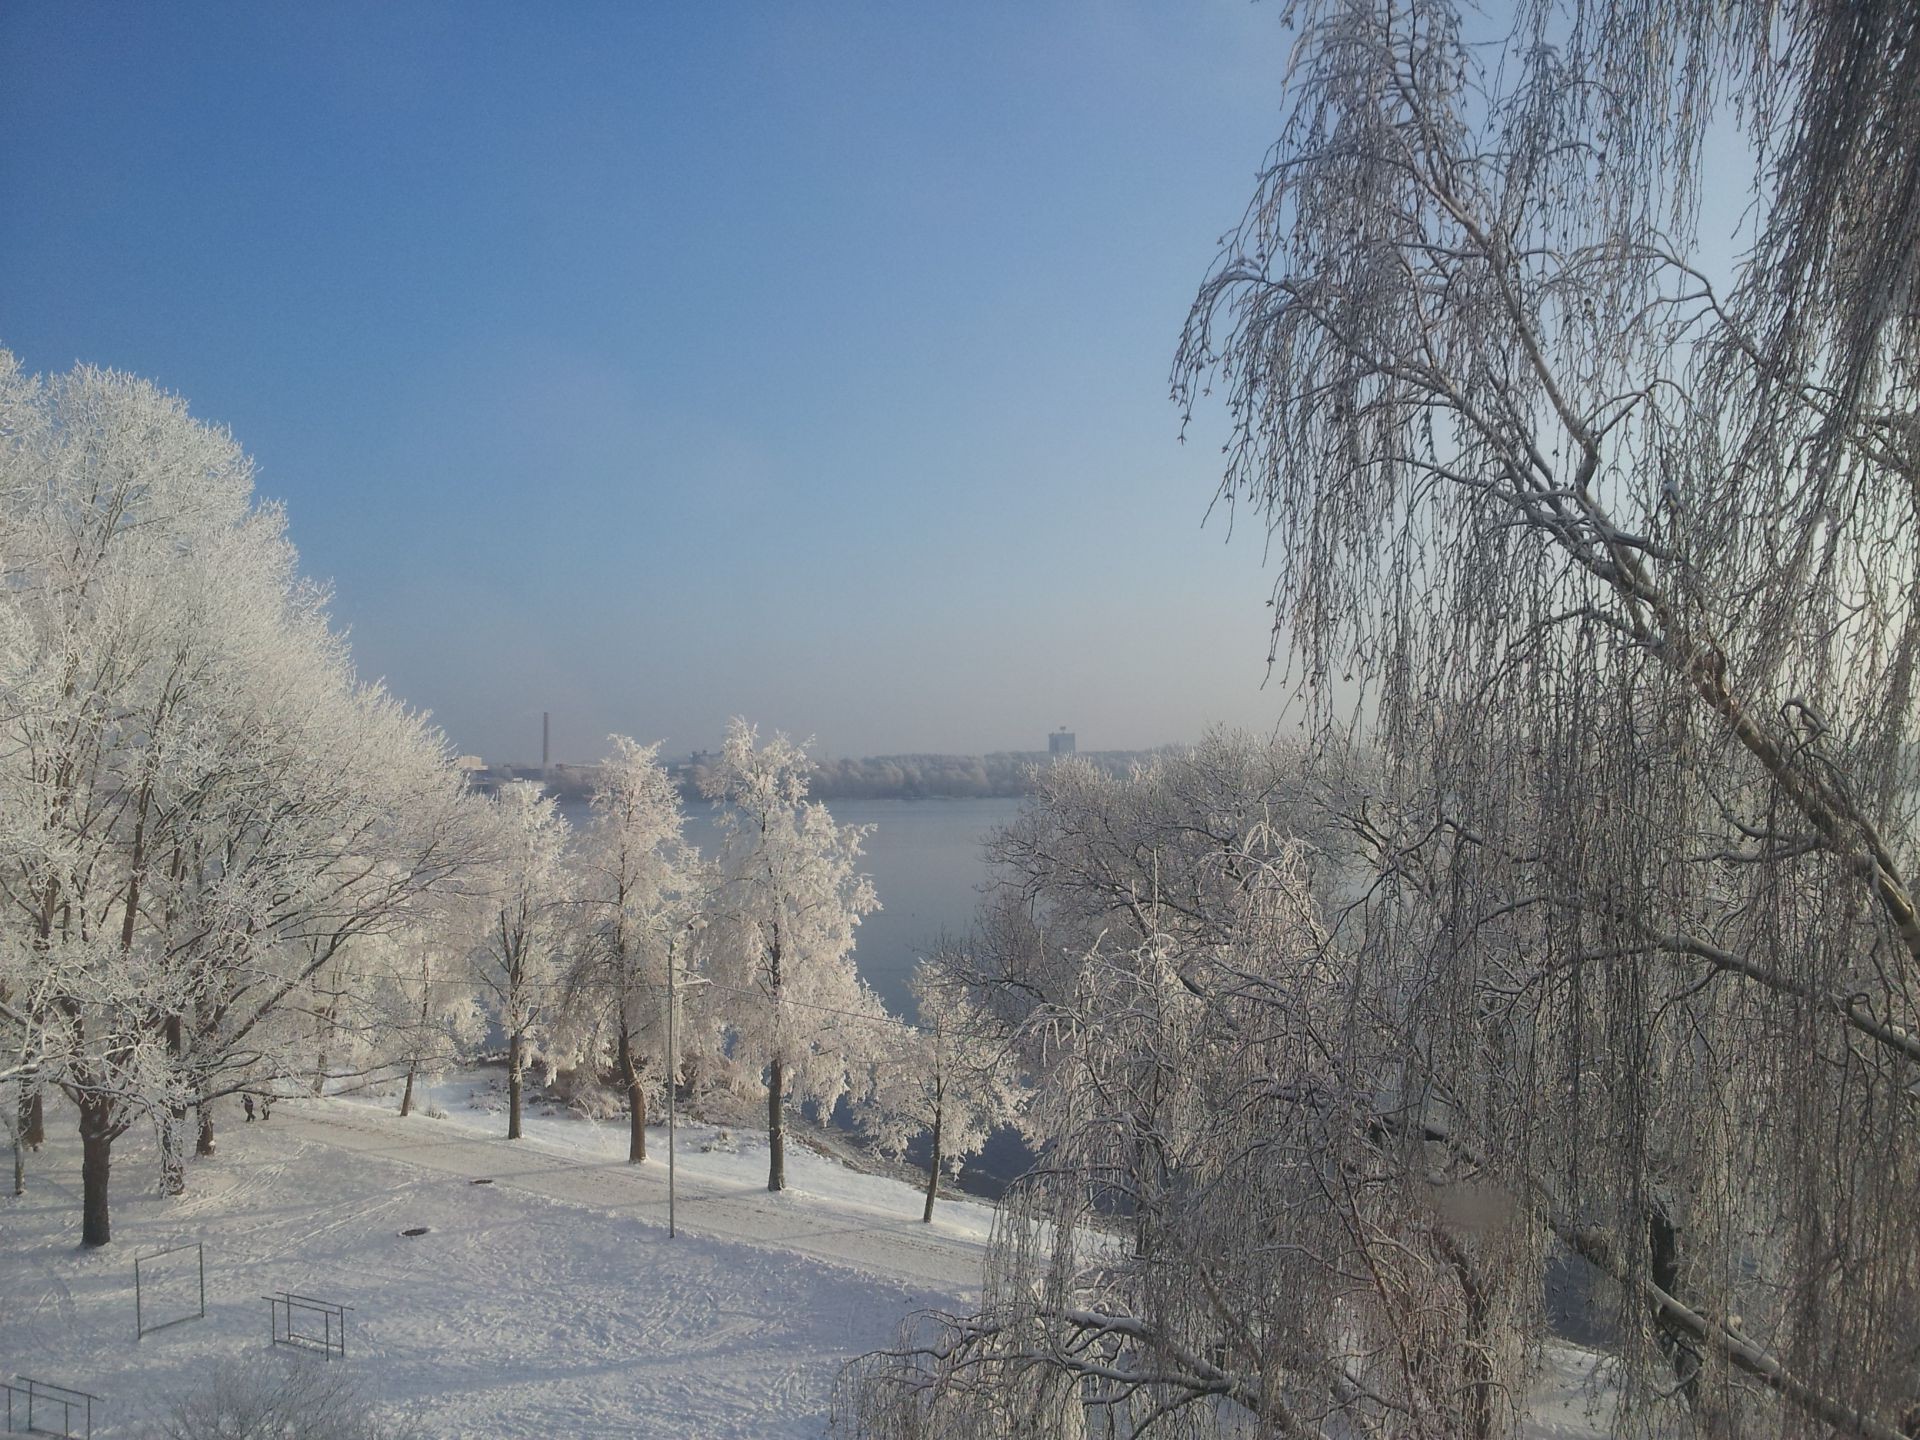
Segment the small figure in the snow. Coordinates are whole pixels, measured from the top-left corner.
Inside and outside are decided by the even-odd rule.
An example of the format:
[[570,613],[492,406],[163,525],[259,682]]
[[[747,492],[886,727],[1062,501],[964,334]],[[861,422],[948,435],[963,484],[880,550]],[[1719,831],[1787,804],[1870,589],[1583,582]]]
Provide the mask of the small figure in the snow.
[[270,1120],[271,1106],[274,1097],[270,1094],[262,1094],[260,1109],[260,1117],[263,1122]]
[[252,1095],[244,1095],[243,1100],[246,1122],[251,1123],[255,1118],[255,1104]]

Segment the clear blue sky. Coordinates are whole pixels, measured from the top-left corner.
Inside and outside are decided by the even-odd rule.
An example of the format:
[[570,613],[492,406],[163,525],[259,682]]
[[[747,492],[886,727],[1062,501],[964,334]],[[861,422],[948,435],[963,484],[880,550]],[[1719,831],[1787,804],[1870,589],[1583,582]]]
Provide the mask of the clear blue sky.
[[826,753],[1034,748],[1061,722],[1099,749],[1192,738],[1210,721],[1271,727],[1283,697],[1264,683],[1267,613],[1258,534],[1201,522],[1219,472],[1217,428],[1180,444],[1165,380],[1184,311],[1278,126],[1287,38],[1270,9],[1231,0],[1192,4],[889,5],[121,4],[7,0],[0,26],[0,341],[40,372],[86,360],[149,375],[234,432],[258,462],[261,494],[285,501],[307,571],[331,581],[361,669],[435,716],[460,747],[511,760],[537,754],[540,710],[553,711],[557,759],[594,759],[612,729],[682,749],[715,742],[729,713],[817,738]]

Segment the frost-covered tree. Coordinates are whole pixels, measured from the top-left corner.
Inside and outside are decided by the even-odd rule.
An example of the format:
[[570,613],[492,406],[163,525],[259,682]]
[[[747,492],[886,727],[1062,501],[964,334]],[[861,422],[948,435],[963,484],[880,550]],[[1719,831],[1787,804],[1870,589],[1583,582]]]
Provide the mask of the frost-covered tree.
[[514,781],[502,786],[493,799],[496,826],[494,872],[487,892],[479,901],[484,920],[472,958],[476,977],[494,1017],[508,1041],[509,1109],[507,1139],[521,1139],[523,1078],[526,1064],[539,1058],[561,995],[565,942],[571,917],[565,857],[569,828],[555,801],[532,782]]
[[[848,1392],[848,1428],[872,1435],[1077,1434],[1086,1404],[1120,1414],[1115,1433],[1447,1435],[1506,1432],[1547,1324],[1536,1291],[1547,1256],[1572,1251],[1606,1276],[1619,1334],[1620,1434],[1909,1437],[1919,1410],[1920,1254],[1911,1196],[1920,1163],[1915,771],[1920,315],[1920,10],[1908,3],[1536,3],[1500,22],[1449,0],[1297,0],[1288,123],[1188,319],[1173,381],[1198,430],[1225,404],[1225,499],[1266,522],[1277,567],[1275,644],[1328,751],[1357,714],[1385,762],[1338,806],[1355,871],[1320,901],[1332,1001],[1305,968],[1276,985],[1234,938],[1176,926],[1158,946],[1059,947],[1044,912],[1002,911],[1008,992],[1029,976],[1099,1085],[1060,1087],[1114,1139],[1096,1160],[1127,1185],[1106,1235],[1070,1250],[1071,1194],[1026,1186],[1005,1225],[990,1308],[866,1368]],[[1083,1011],[1142,1037],[1118,1055],[1162,1053],[1143,1027],[1166,1027],[1222,1108],[1193,1178],[1230,1227],[1205,1237],[1214,1210],[1160,1180],[1189,1171],[1167,1137],[1188,1073],[1104,1060]],[[1740,219],[1701,178],[1736,179],[1742,150],[1756,162]],[[1739,233],[1730,264],[1699,242],[1700,218]],[[1231,1083],[1243,1053],[1270,1075]]]
[[463,925],[471,923],[472,905],[436,907],[403,933],[391,948],[392,962],[379,999],[386,1018],[379,1028],[383,1055],[404,1074],[399,1113],[404,1118],[412,1112],[417,1080],[443,1072],[452,1061],[469,1053],[485,1033],[485,1013],[468,981],[471,944]]
[[302,581],[280,511],[253,502],[250,464],[229,436],[192,420],[181,402],[129,377],[84,368],[49,382],[23,376],[11,355],[0,358],[0,756],[0,985],[20,1001],[43,1083],[58,1085],[78,1109],[83,1142],[83,1239],[97,1245],[110,1238],[106,1184],[113,1140],[144,1115],[160,1126],[167,1188],[183,1185],[184,1114],[191,1103],[280,1072],[313,969],[464,865],[459,784],[438,736],[375,689],[359,686],[326,617],[324,592]]
[[881,1154],[900,1155],[922,1134],[929,1140],[928,1177],[922,1221],[931,1222],[940,1177],[945,1169],[957,1174],[967,1159],[978,1153],[995,1130],[1014,1121],[1026,1096],[1009,1028],[979,1004],[939,956],[920,962],[910,983],[918,1017],[915,1026],[901,1026],[876,1065],[874,1093],[857,1113]]
[[1044,1146],[1042,1162],[1012,1187],[996,1223],[981,1310],[969,1316],[924,1316],[896,1348],[850,1366],[836,1396],[839,1433],[866,1436],[1008,1437],[1401,1434],[1442,1439],[1506,1433],[1513,1417],[1509,1379],[1524,1367],[1515,1320],[1535,1304],[1521,1234],[1498,1203],[1434,1203],[1426,1173],[1449,1165],[1414,1115],[1380,1105],[1404,1067],[1402,1024],[1412,976],[1388,973],[1342,944],[1322,913],[1315,849],[1268,829],[1209,863],[1238,875],[1202,937],[1178,926],[1133,940],[1117,933],[1083,953],[1055,997],[1032,1008],[1025,1026],[1036,1057],[1034,1102],[1025,1123]]
[[613,736],[613,754],[603,766],[592,798],[593,816],[575,852],[577,914],[565,985],[566,1002],[560,1042],[568,1054],[599,1069],[616,1067],[629,1104],[629,1162],[645,1160],[648,1098],[675,1079],[666,1075],[668,1005],[678,1003],[669,972],[685,976],[691,948],[689,942],[707,896],[710,880],[697,852],[683,840],[684,818],[676,785],[658,759],[658,745],[640,746],[627,737]]
[[275,704],[302,721],[282,730],[271,711],[259,708],[246,722],[256,735],[272,736],[271,756],[204,823],[204,834],[182,862],[167,915],[170,962],[193,977],[194,1004],[176,1019],[170,1053],[201,1116],[198,1150],[211,1149],[211,1103],[224,1095],[299,1080],[313,1089],[399,1061],[396,1040],[411,1028],[411,1018],[394,1013],[395,986],[413,967],[401,952],[427,928],[442,926],[451,902],[463,895],[486,837],[480,807],[448,765],[443,740],[376,686],[356,686],[342,656],[340,665],[311,667],[306,686],[289,677],[274,686]]
[[1324,735],[1358,710],[1387,754],[1386,783],[1356,822],[1383,883],[1369,894],[1364,956],[1417,989],[1402,1018],[1404,1071],[1372,1104],[1382,1125],[1414,1115],[1436,1156],[1434,1206],[1472,1190],[1523,1223],[1522,1263],[1565,1245],[1608,1276],[1621,1334],[1622,1428],[1635,1433],[1904,1436],[1919,1412],[1920,1248],[1911,1196],[1920,1161],[1915,674],[1920,536],[1920,10],[1908,3],[1531,3],[1505,28],[1446,0],[1313,0],[1284,7],[1300,27],[1287,126],[1194,306],[1175,367],[1175,395],[1207,426],[1209,389],[1225,401],[1227,502],[1248,505],[1269,529],[1277,571],[1275,636]]
[[784,1112],[788,1097],[813,1103],[824,1117],[843,1096],[856,1095],[869,1082],[873,1057],[891,1021],[853,965],[855,930],[862,916],[879,908],[870,880],[855,869],[866,831],[837,825],[824,805],[807,800],[808,764],[804,748],[779,735],[761,746],[751,725],[735,718],[706,784],[718,803],[722,841],[706,946],[715,1009],[731,1040],[731,1058],[745,1081],[764,1083],[768,1110],[770,1191],[784,1189]]

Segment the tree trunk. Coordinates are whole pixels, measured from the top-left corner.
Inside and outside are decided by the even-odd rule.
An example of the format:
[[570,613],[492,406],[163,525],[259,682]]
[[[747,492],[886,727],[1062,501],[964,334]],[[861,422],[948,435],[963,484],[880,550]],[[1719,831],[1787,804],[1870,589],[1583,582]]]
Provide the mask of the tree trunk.
[[337,1017],[341,996],[335,991],[321,1020],[316,1073],[312,1082],[311,1093],[316,1098],[323,1096],[330,1060],[330,1049],[337,1030]]
[[211,1101],[201,1101],[197,1107],[197,1129],[196,1156],[209,1157],[216,1153],[215,1129]]
[[646,1101],[639,1068],[635,1061],[630,1035],[623,1021],[620,1029],[618,1059],[620,1067],[628,1092],[630,1119],[629,1163],[642,1163],[646,1158],[645,1128],[647,1117]]
[[186,1192],[185,1126],[186,1122],[186,1106],[176,1104],[168,1108],[161,1119],[160,1137],[161,1190],[163,1195],[178,1197]]
[[43,1095],[36,1080],[28,1094],[22,1097],[20,1104],[20,1121],[22,1129],[22,1142],[26,1148],[38,1151],[44,1143],[45,1132]]
[[522,1062],[523,1036],[517,1031],[510,1038],[509,1055],[509,1124],[507,1138],[512,1141],[522,1138]]
[[932,1129],[932,1144],[929,1162],[929,1177],[922,1219],[924,1223],[930,1223],[933,1214],[940,1172],[943,1159],[942,1140],[943,1108],[937,1104]]
[[768,1188],[771,1193],[785,1189],[783,1108],[785,1075],[784,1062],[778,1058],[771,1062],[768,1095],[769,1137],[769,1169]]
[[[180,1196],[186,1191],[186,1143],[185,1138],[186,1108],[184,1103],[174,1103],[165,1110],[160,1123],[161,1191],[166,1196]],[[178,1074],[184,1053],[184,1032],[182,1018],[176,1014],[167,1017],[164,1023],[164,1033],[170,1067]]]
[[411,1062],[408,1067],[405,1085],[399,1111],[401,1118],[409,1117],[413,1097],[417,1067],[417,1062]]
[[87,1097],[80,1106],[80,1130],[83,1146],[83,1224],[82,1245],[98,1248],[111,1242],[111,1231],[108,1187],[113,1136],[110,1101]]

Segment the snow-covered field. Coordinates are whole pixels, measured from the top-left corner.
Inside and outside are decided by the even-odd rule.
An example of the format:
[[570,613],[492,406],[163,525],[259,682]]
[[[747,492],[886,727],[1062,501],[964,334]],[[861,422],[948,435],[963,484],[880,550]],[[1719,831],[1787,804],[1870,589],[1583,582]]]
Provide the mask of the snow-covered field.
[[[0,1201],[0,1369],[106,1396],[104,1435],[136,1436],[164,1398],[190,1387],[214,1358],[267,1353],[268,1291],[290,1290],[351,1305],[348,1362],[367,1389],[437,1436],[819,1436],[837,1363],[885,1342],[915,1308],[963,1303],[976,1285],[988,1211],[946,1202],[932,1227],[919,1224],[919,1197],[898,1182],[865,1176],[790,1145],[790,1191],[775,1197],[764,1191],[765,1137],[742,1136],[737,1154],[700,1152],[710,1127],[683,1127],[679,1238],[666,1238],[664,1158],[637,1170],[624,1164],[624,1132],[535,1115],[527,1142],[498,1141],[499,1120],[442,1091],[443,1121],[348,1101],[282,1103],[267,1124],[223,1124],[219,1156],[192,1164],[187,1197],[159,1199],[153,1146],[136,1132],[116,1144],[114,1244],[99,1253],[78,1250],[78,1154],[69,1111],[50,1114],[48,1149],[30,1158],[29,1195]],[[191,1239],[205,1241],[208,1318],[134,1339],[133,1256]]]
[[[508,1144],[484,1076],[468,1076],[438,1087],[429,1098],[447,1117],[398,1119],[386,1101],[283,1102],[264,1125],[224,1115],[219,1156],[192,1164],[188,1196],[160,1199],[152,1143],[136,1132],[116,1144],[114,1245],[95,1253],[78,1249],[78,1147],[64,1106],[50,1116],[48,1149],[30,1159],[28,1196],[0,1201],[0,1369],[106,1396],[96,1434],[137,1437],[168,1397],[189,1390],[216,1359],[267,1355],[267,1292],[289,1290],[351,1305],[347,1363],[369,1394],[412,1417],[426,1435],[454,1437],[819,1437],[825,1428],[829,1386],[841,1360],[890,1341],[901,1321],[923,1306],[962,1307],[975,1298],[990,1210],[943,1198],[932,1226],[921,1225],[919,1193],[790,1144],[788,1192],[765,1192],[765,1135],[738,1132],[733,1150],[713,1149],[714,1128],[691,1124],[680,1131],[679,1238],[667,1239],[663,1129],[649,1135],[655,1158],[638,1168],[624,1164],[625,1129],[534,1112],[525,1141]],[[193,1239],[206,1244],[207,1318],[135,1339],[132,1257]],[[1555,1440],[1603,1434],[1579,1393],[1583,1358],[1565,1351],[1543,1377],[1528,1435]]]

